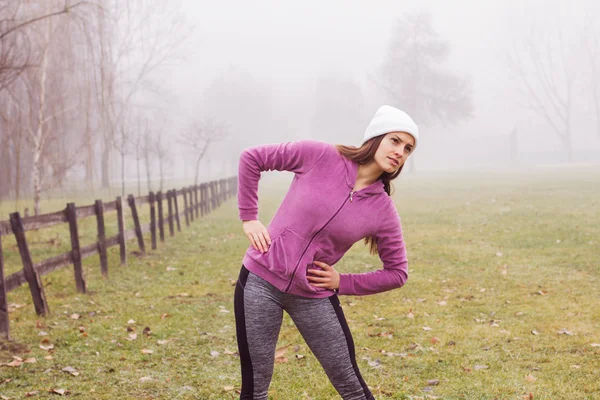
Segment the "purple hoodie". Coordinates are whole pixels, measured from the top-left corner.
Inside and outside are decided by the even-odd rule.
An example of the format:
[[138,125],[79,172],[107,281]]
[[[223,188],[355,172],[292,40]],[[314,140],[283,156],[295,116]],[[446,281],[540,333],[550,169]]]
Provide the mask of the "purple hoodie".
[[309,269],[318,268],[312,261],[320,261],[334,266],[355,242],[369,236],[375,238],[383,268],[377,271],[355,274],[340,274],[340,283],[338,291],[339,295],[365,295],[386,291],[403,286],[407,279],[407,259],[399,215],[391,198],[384,190],[383,182],[377,181],[364,189],[351,193],[357,178],[358,164],[341,155],[333,145],[322,142],[305,140],[294,142],[257,146],[243,151],[240,158],[238,181],[238,204],[240,220],[258,220],[258,185],[261,172],[270,170],[293,171],[295,175],[286,196],[267,228],[273,244],[264,255],[250,245],[242,261],[248,270],[261,277],[283,292],[311,298],[324,298],[334,294],[333,290],[311,286],[306,277]]

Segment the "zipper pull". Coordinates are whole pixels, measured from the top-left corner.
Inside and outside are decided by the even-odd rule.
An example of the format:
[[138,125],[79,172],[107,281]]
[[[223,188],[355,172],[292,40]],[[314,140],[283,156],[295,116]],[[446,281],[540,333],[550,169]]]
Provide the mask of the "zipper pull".
[[354,201],[353,200],[353,195],[354,191],[351,191],[350,194],[350,202]]

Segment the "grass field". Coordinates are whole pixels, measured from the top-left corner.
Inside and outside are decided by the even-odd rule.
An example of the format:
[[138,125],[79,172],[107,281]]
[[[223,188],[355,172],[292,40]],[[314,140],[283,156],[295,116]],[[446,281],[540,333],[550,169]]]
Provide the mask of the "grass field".
[[[426,174],[399,179],[394,196],[402,219],[409,256],[410,274],[406,287],[374,296],[340,298],[356,343],[359,368],[377,399],[600,399],[600,170],[539,169],[528,173]],[[34,398],[56,398],[51,389],[66,389],[74,399],[233,399],[241,384],[233,315],[233,287],[247,243],[241,232],[234,199],[191,226],[142,259],[131,254],[129,267],[119,267],[116,247],[110,252],[109,280],[102,279],[97,258],[86,259],[85,266],[89,294],[77,294],[71,269],[64,269],[43,278],[51,315],[46,318],[36,318],[27,285],[8,294],[13,342],[0,344],[0,364],[35,358],[16,367],[0,366],[0,398],[17,399],[35,391]],[[287,347],[286,362],[277,363],[270,394],[273,399],[336,399],[336,393],[289,318],[285,317],[278,347]],[[380,267],[378,258],[369,255],[365,246],[358,242],[336,267],[340,272],[361,272]],[[261,219],[266,225],[281,200],[285,186],[261,187]],[[67,229],[38,236],[34,261],[66,250],[57,245],[45,249],[47,238],[57,237],[60,243],[69,244]],[[2,238],[8,273],[21,269],[12,238]],[[93,222],[80,233],[93,239]],[[70,366],[76,373],[62,371]],[[39,346],[54,346],[46,351]]]

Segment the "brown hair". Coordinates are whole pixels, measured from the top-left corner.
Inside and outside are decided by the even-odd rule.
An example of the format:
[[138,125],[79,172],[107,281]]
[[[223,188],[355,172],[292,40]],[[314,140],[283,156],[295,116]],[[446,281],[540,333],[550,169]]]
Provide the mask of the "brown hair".
[[[336,145],[337,150],[345,157],[350,160],[356,162],[360,165],[364,165],[373,161],[377,150],[380,144],[386,135],[379,135],[369,140],[359,147],[342,145]],[[384,185],[385,192],[390,196],[393,192],[393,187],[391,181],[397,177],[398,177],[403,168],[403,164],[398,170],[391,174],[384,171],[377,180],[381,180]],[[378,249],[377,244],[373,237],[365,237],[365,244],[370,247],[370,252],[373,254],[377,254]]]

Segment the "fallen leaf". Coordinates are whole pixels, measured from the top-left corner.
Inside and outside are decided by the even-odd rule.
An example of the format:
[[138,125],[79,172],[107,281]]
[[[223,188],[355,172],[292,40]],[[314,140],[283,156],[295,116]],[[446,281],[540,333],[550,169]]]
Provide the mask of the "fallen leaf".
[[210,352],[210,356],[213,357],[217,357],[221,354],[217,351],[213,351],[215,350],[211,351]]
[[79,326],[78,329],[80,333],[84,333],[86,329],[85,328],[84,326]]
[[51,344],[47,346],[41,345],[38,346],[43,350],[49,351],[50,350],[54,349],[54,346],[55,345]]
[[468,367],[461,366],[461,368],[466,372],[470,372],[468,373],[472,372],[472,369]]
[[500,257],[504,254],[502,252],[498,252],[497,251],[496,256]]
[[130,333],[129,335],[128,333],[128,338],[126,338],[126,340],[131,341],[138,339],[137,338],[137,334],[135,333]]
[[51,360],[54,358],[50,355],[46,356],[43,358],[47,360]]
[[531,383],[536,381],[537,379],[536,377],[531,374],[528,374],[525,378],[526,381]]
[[170,316],[168,313],[163,314],[161,315],[161,319],[164,319]]
[[149,327],[145,327],[143,330],[143,334],[146,336],[150,336],[151,332],[150,328]]
[[440,381],[438,380],[428,380],[427,382],[429,386],[435,386],[439,385]]
[[131,319],[126,322],[129,324],[134,324],[137,322],[135,320]]
[[79,372],[72,367],[70,366],[68,366],[64,368],[60,371],[71,373],[70,374],[74,376],[78,376],[79,374]]
[[38,391],[34,391],[30,392],[26,392],[25,394],[25,397],[29,397],[36,396],[38,393]]
[[23,363],[23,362],[18,360],[14,360],[11,362],[3,365],[5,365],[11,367],[18,367],[22,365]]
[[414,315],[412,311],[412,309],[408,312],[407,317],[407,318],[412,319],[414,319]]
[[426,326],[422,328],[424,331],[430,331],[433,329],[431,328]]
[[24,363],[35,363],[37,362],[36,358],[28,358],[24,360]]
[[147,349],[143,349],[140,351],[144,354],[153,354],[154,352],[153,350]]
[[225,349],[223,353],[226,355],[233,355],[237,353],[235,352],[231,351],[227,349]]
[[48,333],[44,331],[40,331],[38,334],[38,336],[47,336],[48,334]]
[[180,293],[175,296],[177,297],[189,297],[191,296],[187,293],[183,292],[184,293]]
[[148,376],[144,377],[143,377],[138,380],[141,382],[147,382],[152,381],[152,378]]
[[10,398],[3,395],[0,395],[0,399],[5,400],[10,400]]
[[570,336],[574,335],[573,334],[573,333],[564,328],[557,332],[559,335],[564,334]]
[[534,335],[539,335],[540,333],[535,330],[533,330],[530,332]]
[[446,306],[447,304],[447,302],[445,301],[441,301],[437,303],[438,305],[442,306]]
[[582,368],[581,367],[581,365],[571,365],[571,368],[578,369]]
[[593,347],[600,347],[600,343],[591,343],[590,345]]
[[440,342],[440,339],[436,337],[432,337],[431,339],[431,343],[434,344],[436,344]]
[[377,360],[370,361],[369,360],[368,365],[374,368],[378,368],[381,367],[381,363],[379,359],[375,359]]
[[294,356],[298,359],[302,359],[306,357],[303,355],[297,354]]
[[487,365],[475,365],[474,368],[475,371],[480,370],[489,369],[489,366]]
[[523,395],[522,399],[525,400],[533,400],[534,398],[533,393],[531,393]]
[[226,391],[230,391],[234,390],[234,386],[224,386],[223,390],[224,389]]
[[50,342],[49,338],[46,337],[42,339],[41,342],[42,344],[46,344],[50,343]]
[[167,266],[166,271],[174,271],[177,269],[172,267],[168,267]]
[[81,316],[78,314],[75,313],[71,315],[70,318],[76,320],[80,318]]
[[50,393],[58,394],[62,396],[71,393],[67,390],[63,389],[52,389],[51,388]]
[[156,342],[160,345],[164,345],[168,343],[170,341],[168,340],[159,340]]

